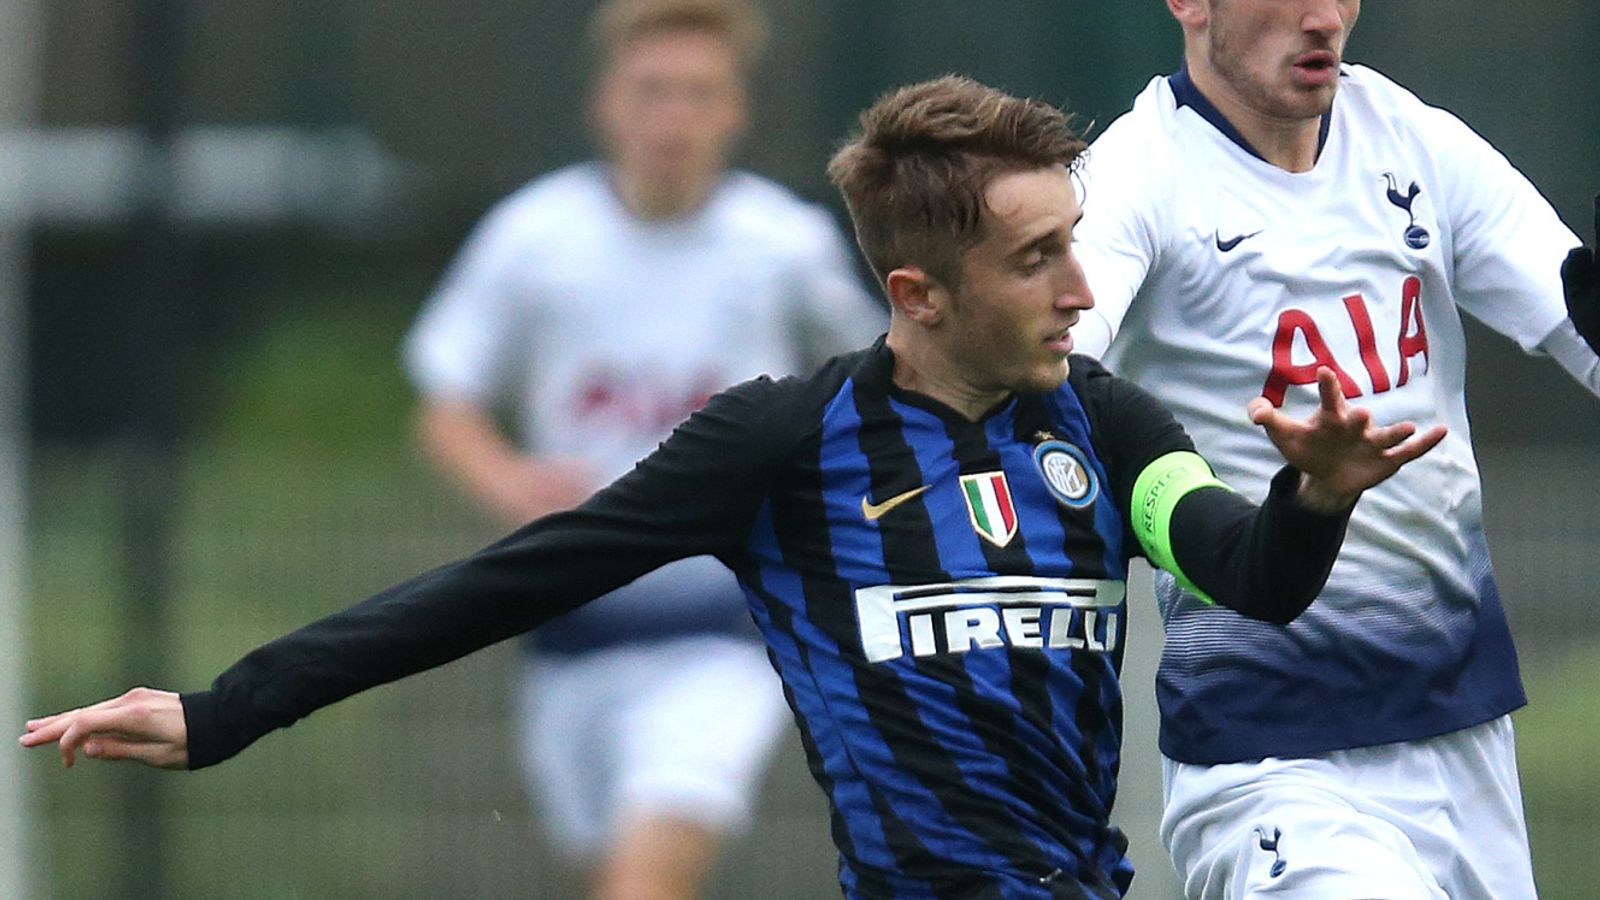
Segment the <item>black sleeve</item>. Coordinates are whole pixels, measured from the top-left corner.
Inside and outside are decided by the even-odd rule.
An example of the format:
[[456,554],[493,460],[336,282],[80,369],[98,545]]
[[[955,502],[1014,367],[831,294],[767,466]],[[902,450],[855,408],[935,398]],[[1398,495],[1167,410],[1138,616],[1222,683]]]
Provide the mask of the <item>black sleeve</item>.
[[[1302,507],[1296,499],[1300,473],[1287,464],[1273,479],[1267,499],[1259,507],[1231,490],[1209,486],[1191,492],[1175,508],[1170,526],[1173,555],[1184,574],[1214,601],[1256,619],[1286,624],[1309,606],[1324,585],[1342,543],[1350,510],[1328,516]],[[1074,357],[1072,364],[1102,458],[1106,460],[1116,502],[1129,523],[1134,486],[1141,472],[1157,458],[1174,451],[1194,451],[1194,444],[1172,414],[1156,399],[1134,383],[1113,376],[1095,362]],[[1130,529],[1125,536],[1125,547],[1140,547]]]
[[359,691],[437,666],[529,629],[676,559],[706,554],[727,558],[742,542],[771,477],[786,457],[797,424],[781,402],[792,383],[757,379],[716,396],[637,467],[574,510],[538,519],[476,554],[428,572],[256,649],[218,677],[209,690],[181,695],[189,737],[189,768],[202,768],[229,758],[263,735]]
[[1201,487],[1184,498],[1175,509],[1170,527],[1173,555],[1186,576],[1219,603],[1253,618],[1285,625],[1306,609],[1321,590],[1335,561],[1347,527],[1350,510],[1332,516],[1311,511],[1295,500],[1301,473],[1287,464],[1273,477],[1267,499],[1259,507],[1229,489]]

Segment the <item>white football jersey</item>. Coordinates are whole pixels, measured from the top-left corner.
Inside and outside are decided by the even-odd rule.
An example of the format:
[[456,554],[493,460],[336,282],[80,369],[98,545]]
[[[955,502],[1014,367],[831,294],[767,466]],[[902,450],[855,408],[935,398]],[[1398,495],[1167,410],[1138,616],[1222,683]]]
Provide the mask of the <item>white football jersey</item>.
[[1074,330],[1078,348],[1155,394],[1178,416],[1222,479],[1259,502],[1283,459],[1244,412],[1250,399],[1263,395],[1297,417],[1317,407],[1316,367],[1332,366],[1351,402],[1368,408],[1379,423],[1447,424],[1451,432],[1441,445],[1360,499],[1342,553],[1321,598],[1287,629],[1256,622],[1181,594],[1169,578],[1158,579],[1168,638],[1158,680],[1164,753],[1182,761],[1203,763],[1306,754],[1440,734],[1491,719],[1526,702],[1482,531],[1480,487],[1464,401],[1465,355],[1462,309],[1532,352],[1565,322],[1559,264],[1577,239],[1532,185],[1495,150],[1450,113],[1431,107],[1368,67],[1347,66],[1324,130],[1322,151],[1312,171],[1291,174],[1258,157],[1183,74],[1156,79],[1092,145],[1084,175],[1084,211],[1075,246],[1097,302]]
[[[626,472],[714,393],[754,376],[795,374],[833,354],[867,345],[883,328],[887,317],[860,286],[847,244],[830,215],[769,180],[744,172],[729,173],[697,211],[669,221],[644,221],[628,212],[612,190],[604,164],[584,162],[539,177],[498,204],[480,223],[425,306],[404,347],[407,370],[423,395],[511,411],[522,447],[532,453],[587,460],[606,482]],[[552,623],[535,635],[542,648],[573,652],[669,634],[748,627],[748,617],[731,572],[707,557],[675,563]]]
[[601,164],[585,162],[540,177],[498,204],[472,234],[417,322],[405,346],[408,369],[422,393],[488,406],[510,403],[524,448],[536,453],[583,458],[598,466],[605,481],[622,474],[715,392],[758,374],[790,375],[834,353],[865,346],[881,331],[885,320],[856,279],[846,243],[829,215],[768,180],[745,172],[730,173],[698,211],[664,222],[640,220],[620,205]]

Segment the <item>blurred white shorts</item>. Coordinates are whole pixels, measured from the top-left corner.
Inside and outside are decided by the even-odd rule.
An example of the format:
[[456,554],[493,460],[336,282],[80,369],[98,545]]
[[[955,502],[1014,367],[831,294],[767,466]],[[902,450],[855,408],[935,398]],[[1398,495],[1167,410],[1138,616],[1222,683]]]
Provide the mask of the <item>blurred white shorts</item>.
[[578,862],[599,860],[623,823],[646,817],[674,817],[726,834],[747,828],[760,778],[789,717],[779,681],[759,642],[718,636],[695,636],[636,646],[622,646],[579,656],[530,658],[525,667],[518,697],[520,749],[524,776],[557,851]]
[[1278,897],[1314,900],[1515,900],[1536,897],[1515,759],[1513,727],[1508,716],[1481,725],[1429,739],[1332,752],[1318,757],[1204,766],[1165,761],[1165,808],[1161,831],[1190,899],[1213,900]]

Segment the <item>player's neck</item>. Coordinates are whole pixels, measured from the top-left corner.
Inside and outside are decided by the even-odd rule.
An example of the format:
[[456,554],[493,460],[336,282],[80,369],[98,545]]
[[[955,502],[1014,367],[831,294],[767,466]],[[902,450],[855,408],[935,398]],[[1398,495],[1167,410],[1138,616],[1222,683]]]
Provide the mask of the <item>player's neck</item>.
[[645,221],[665,221],[684,217],[699,209],[707,200],[721,178],[721,172],[708,173],[705,177],[667,184],[631,175],[617,168],[613,173],[613,187],[621,203],[634,216]]
[[1190,79],[1200,92],[1266,162],[1289,172],[1298,173],[1310,171],[1315,165],[1321,148],[1322,116],[1287,119],[1262,114],[1247,104],[1229,84],[1207,65],[1190,62]]
[[907,334],[900,322],[892,321],[885,341],[895,358],[892,381],[900,389],[914,392],[943,404],[967,420],[975,422],[992,410],[1009,395],[1010,391],[982,388],[971,384],[960,377],[961,367],[942,352],[935,342]]

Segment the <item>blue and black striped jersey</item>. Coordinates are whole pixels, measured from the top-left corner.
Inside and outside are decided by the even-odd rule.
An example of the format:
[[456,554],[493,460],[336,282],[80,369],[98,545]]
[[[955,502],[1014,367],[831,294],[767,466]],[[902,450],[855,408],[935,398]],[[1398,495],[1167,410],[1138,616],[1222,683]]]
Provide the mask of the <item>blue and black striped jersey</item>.
[[[1132,877],[1123,838],[1110,823],[1119,756],[1126,564],[1137,548],[1126,521],[1136,478],[1153,459],[1192,447],[1182,429],[1147,393],[1076,357],[1067,383],[1051,393],[1014,395],[975,421],[893,383],[894,353],[881,340],[873,348],[837,358],[809,379],[753,380],[717,396],[639,466],[576,510],[535,522],[473,556],[431,572],[256,650],[222,675],[209,691],[184,695],[192,768],[224,760],[263,734],[359,690],[447,661],[541,623],[674,558],[714,553],[739,576],[801,731],[813,774],[830,800],[845,895],[862,898],[1096,898],[1120,896]],[[1316,594],[1337,550],[1346,517],[1313,515],[1291,501],[1299,474],[1287,468],[1261,509],[1220,488],[1200,489],[1179,502],[1171,525],[1174,553],[1188,576],[1220,602],[1269,619],[1292,617]]]

